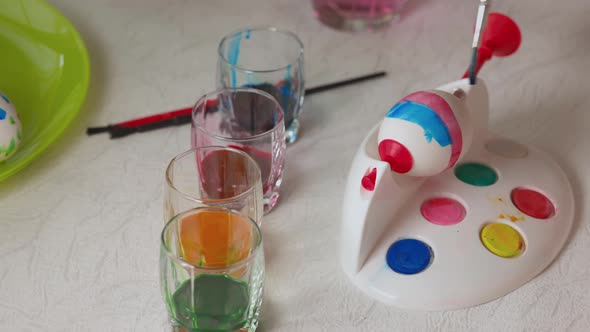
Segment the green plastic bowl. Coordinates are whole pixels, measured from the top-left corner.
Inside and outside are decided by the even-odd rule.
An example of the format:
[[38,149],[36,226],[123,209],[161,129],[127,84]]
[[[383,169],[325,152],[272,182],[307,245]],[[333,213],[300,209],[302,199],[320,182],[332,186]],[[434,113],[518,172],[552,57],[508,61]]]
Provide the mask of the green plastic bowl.
[[17,152],[8,159],[0,163],[0,182],[16,173],[37,157],[60,136],[76,116],[87,96],[89,77],[89,63],[87,50],[79,34],[68,20],[44,0],[9,0],[0,2],[0,89],[11,101],[15,106],[22,122],[23,139]]

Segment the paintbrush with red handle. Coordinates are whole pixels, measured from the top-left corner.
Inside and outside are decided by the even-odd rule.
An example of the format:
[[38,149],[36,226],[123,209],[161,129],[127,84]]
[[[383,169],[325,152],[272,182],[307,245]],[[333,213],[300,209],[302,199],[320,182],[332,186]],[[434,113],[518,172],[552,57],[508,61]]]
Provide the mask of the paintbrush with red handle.
[[[192,107],[188,107],[169,112],[157,114],[106,126],[100,127],[91,127],[87,129],[87,135],[93,135],[108,132],[111,138],[120,138],[134,133],[150,131],[157,129],[186,124],[191,122]],[[305,94],[307,96],[344,86],[369,80],[385,76],[387,73],[382,71],[367,75],[306,89]],[[215,107],[218,101],[214,100],[210,106],[208,101],[207,107]]]

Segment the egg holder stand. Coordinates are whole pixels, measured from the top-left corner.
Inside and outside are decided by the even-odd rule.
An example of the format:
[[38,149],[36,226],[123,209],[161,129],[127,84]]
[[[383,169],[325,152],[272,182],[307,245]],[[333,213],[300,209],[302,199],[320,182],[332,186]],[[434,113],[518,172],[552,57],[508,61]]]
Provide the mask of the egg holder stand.
[[[370,131],[361,144],[353,160],[345,190],[342,214],[341,261],[344,271],[357,287],[376,300],[405,309],[428,310],[450,310],[478,305],[499,298],[523,285],[540,273],[553,261],[566,242],[573,224],[574,198],[569,181],[559,166],[546,154],[532,147],[498,136],[488,131],[488,91],[484,81],[479,78],[474,86],[465,78],[431,90],[418,92],[408,96],[391,109],[387,116]],[[436,113],[455,140],[446,145],[431,118],[425,119],[427,112]]]

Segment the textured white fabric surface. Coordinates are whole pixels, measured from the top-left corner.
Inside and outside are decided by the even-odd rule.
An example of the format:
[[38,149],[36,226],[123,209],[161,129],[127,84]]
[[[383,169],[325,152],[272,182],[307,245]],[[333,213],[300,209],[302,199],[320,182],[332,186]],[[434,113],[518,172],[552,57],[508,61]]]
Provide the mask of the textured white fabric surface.
[[386,79],[320,94],[306,99],[300,141],[288,148],[286,175],[279,205],[263,222],[267,269],[262,331],[590,331],[590,250],[589,191],[590,95],[587,80],[590,75],[590,3],[586,0],[556,1],[544,0],[494,1],[494,9],[512,15],[522,27],[523,45],[515,56],[487,64],[482,72],[491,90],[491,128],[500,134],[538,146],[555,157],[572,181],[577,199],[576,222],[570,240],[555,262],[534,280],[501,299],[477,307],[449,312],[410,312],[385,306],[366,297],[347,280],[338,262],[341,199],[350,162],[363,137],[396,100],[413,91],[433,87],[460,77],[467,66],[476,0],[414,1],[408,14],[387,31],[353,35],[329,30],[315,20],[308,0],[191,1],[173,0],[51,0],[78,28],[87,42],[92,64],[91,90],[83,111],[64,138],[18,175],[0,184],[0,331],[166,331],[165,312],[158,284],[158,236],[162,226],[163,173],[169,158],[189,147],[189,127],[170,128],[113,141],[103,136],[86,137],[85,127],[111,123],[192,104],[198,96],[214,87],[217,42],[226,33],[249,25],[272,24],[295,31],[305,43],[307,87],[383,69],[390,73]]

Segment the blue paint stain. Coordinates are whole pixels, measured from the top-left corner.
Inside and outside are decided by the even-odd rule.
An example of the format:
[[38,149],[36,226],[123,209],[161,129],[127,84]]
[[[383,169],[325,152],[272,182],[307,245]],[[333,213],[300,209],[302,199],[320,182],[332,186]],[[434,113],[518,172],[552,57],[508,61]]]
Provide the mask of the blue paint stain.
[[434,140],[442,147],[452,144],[452,140],[448,128],[439,116],[430,107],[410,101],[402,101],[393,106],[391,110],[388,112],[387,117],[400,119],[417,124],[424,129],[424,133],[426,140],[430,143],[434,137]]
[[284,77],[284,82],[279,88],[282,94],[282,103],[283,105],[287,105],[288,99],[291,95],[292,82],[291,73],[291,66],[289,63],[286,68],[285,79]]
[[230,42],[230,45],[227,52],[227,57],[228,61],[231,66],[231,87],[236,87],[237,85],[236,71],[235,67],[237,64],[239,57],[240,49],[240,45],[242,37],[242,33],[238,32],[232,39]]
[[250,39],[251,35],[251,29],[247,29],[245,38],[248,39]]
[[[284,111],[284,112],[288,112],[289,102],[291,96],[292,84],[292,74],[291,76],[292,67],[289,63],[286,67],[285,75],[283,83],[279,88],[279,90],[281,93],[281,98],[280,102]],[[276,123],[276,118],[275,121]]]
[[0,120],[4,120],[6,118],[6,114],[7,114],[5,110],[1,108],[0,109]]
[[9,103],[10,105],[10,100],[5,96],[2,94],[0,94],[0,97],[6,101],[6,103]]

